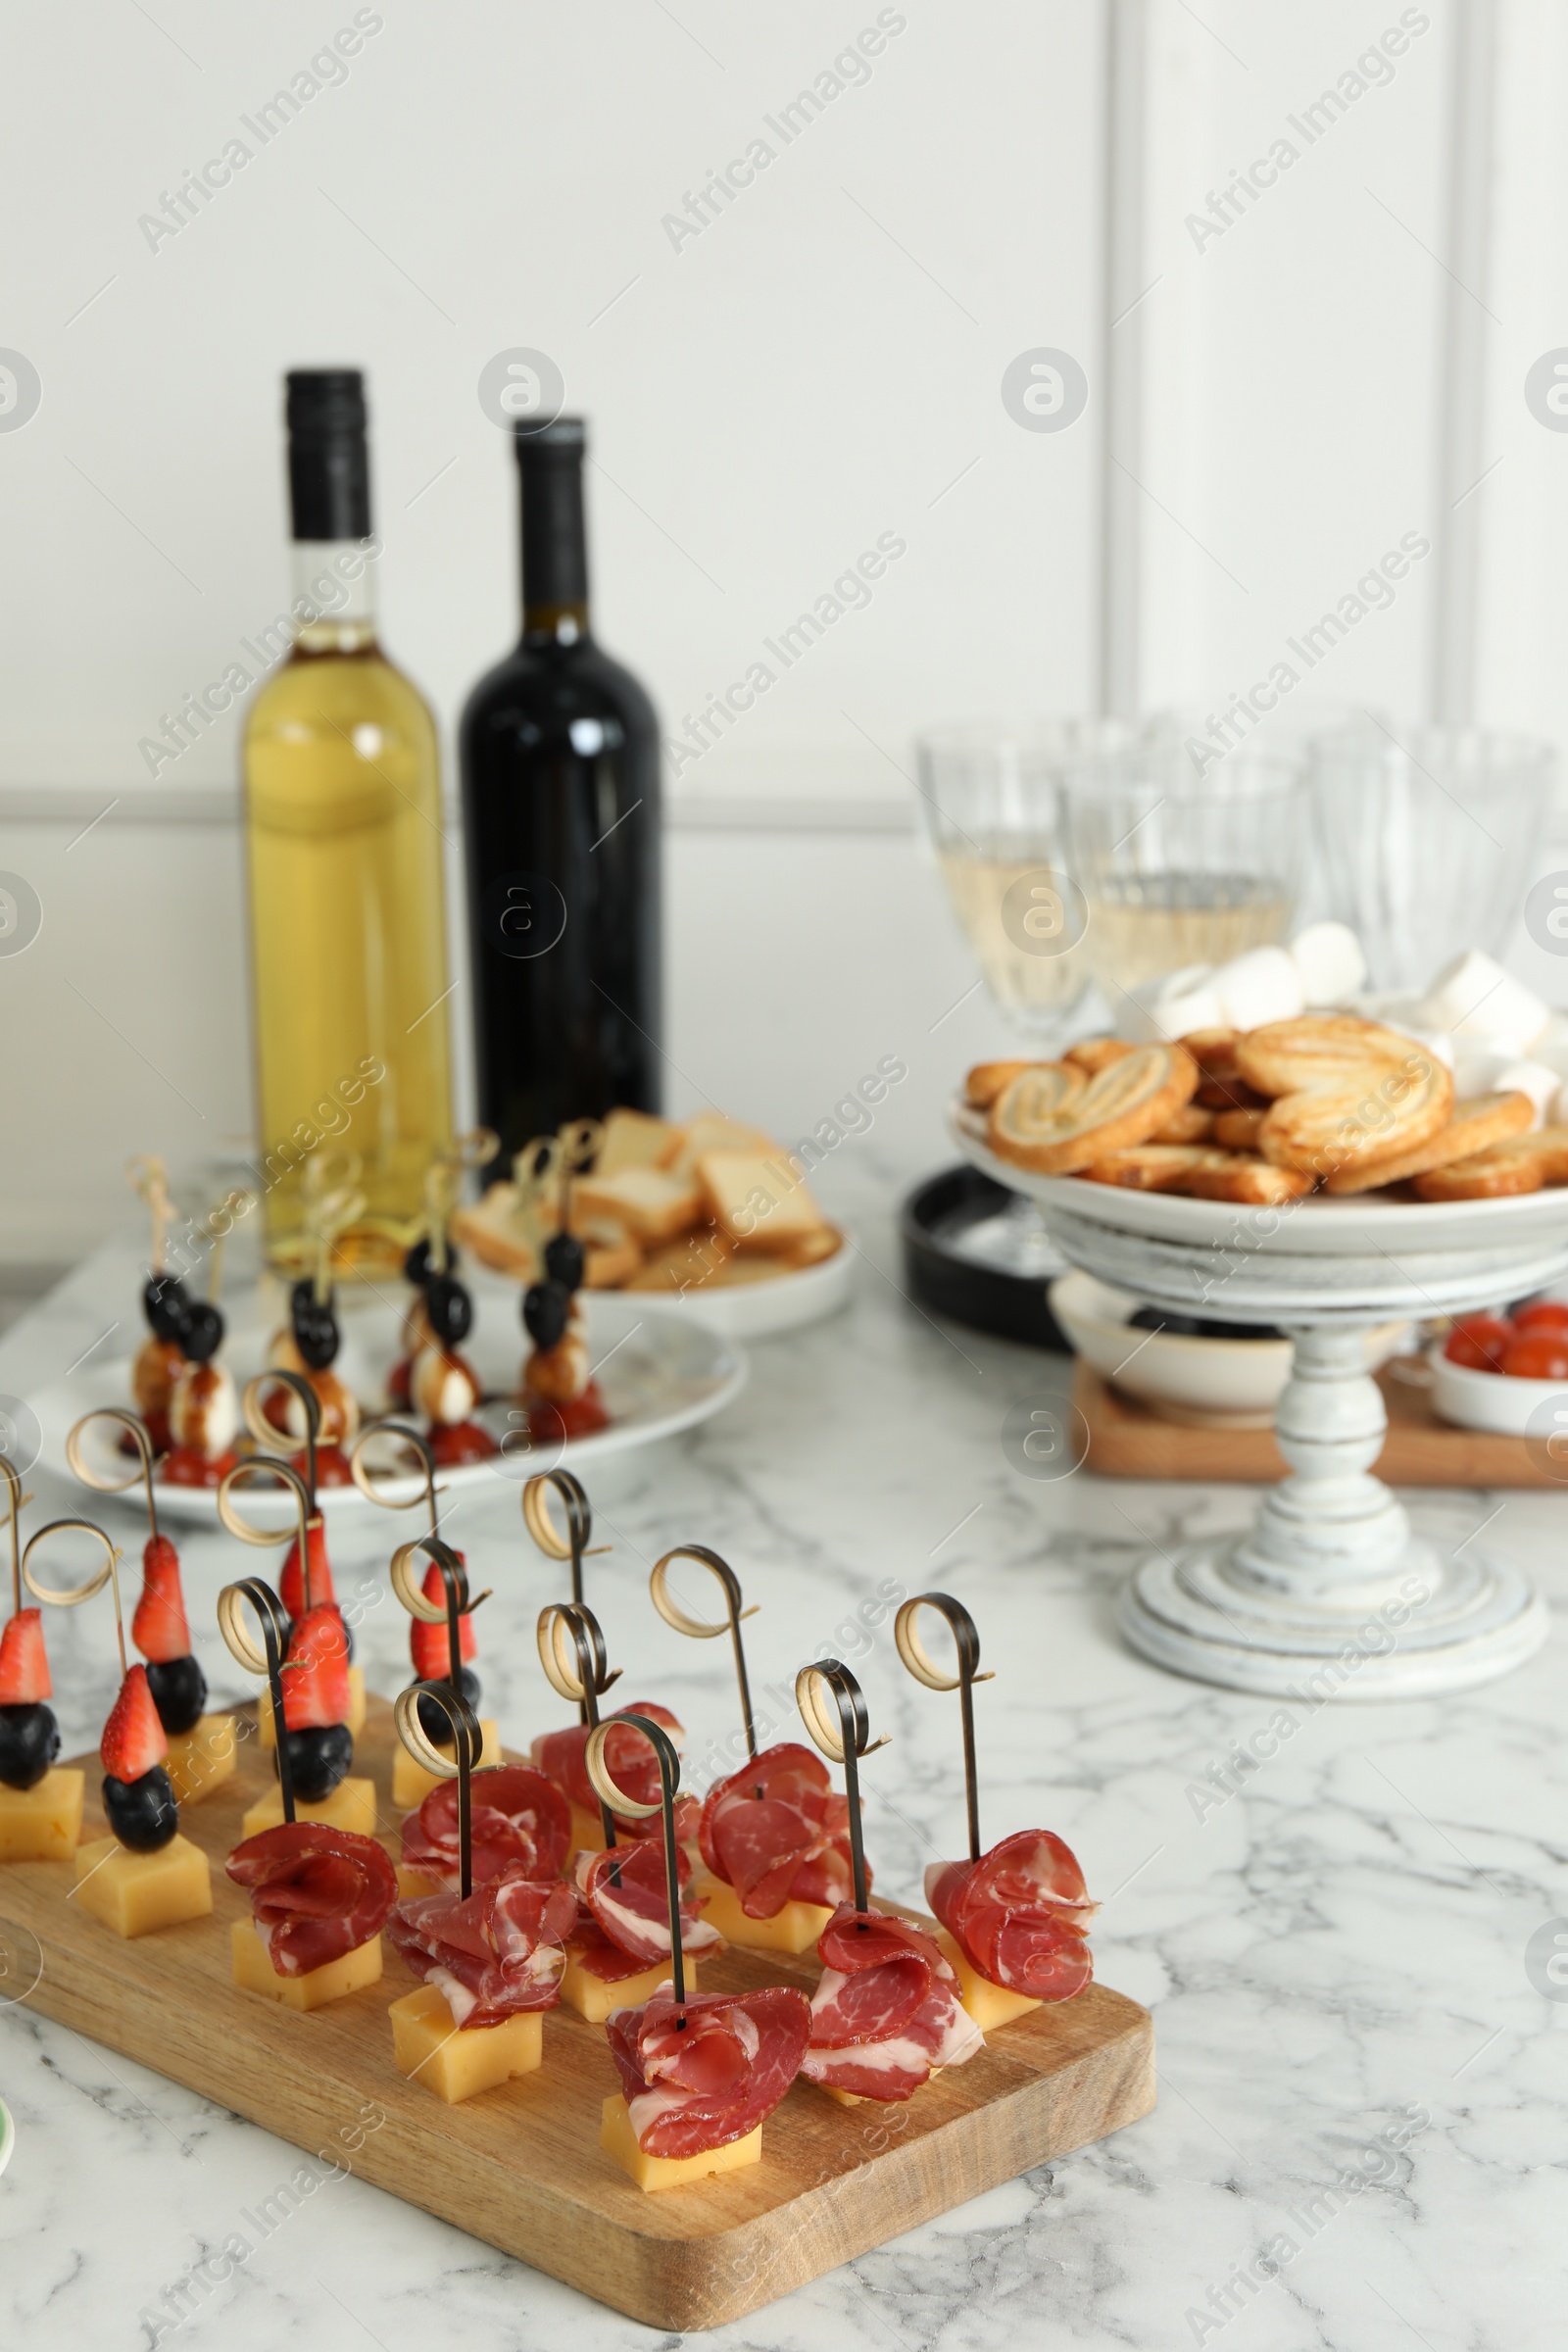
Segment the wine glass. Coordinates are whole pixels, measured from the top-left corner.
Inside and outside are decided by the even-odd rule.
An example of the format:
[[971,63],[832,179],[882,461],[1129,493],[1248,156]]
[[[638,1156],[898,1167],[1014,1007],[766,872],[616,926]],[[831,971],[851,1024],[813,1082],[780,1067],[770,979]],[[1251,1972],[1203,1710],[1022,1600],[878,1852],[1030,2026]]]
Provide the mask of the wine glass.
[[1156,726],[1131,745],[1071,764],[1063,778],[1069,869],[1086,905],[1086,962],[1106,991],[1125,995],[1146,982],[1193,965],[1216,965],[1288,935],[1309,845],[1309,807],[1301,758],[1284,746],[1246,742],[1200,771],[1183,742]]
[[1421,728],[1401,732],[1374,724],[1347,727],[1315,738],[1308,748],[1309,775],[1322,857],[1339,915],[1359,931],[1373,988],[1382,991],[1423,990],[1453,954],[1472,946],[1499,958],[1523,905],[1534,854],[1544,833],[1555,789],[1556,757],[1551,745],[1524,737],[1463,729]]
[[1091,971],[1083,950],[1083,903],[1068,876],[1060,782],[1069,763],[1133,743],[1134,731],[1118,722],[1063,719],[1015,727],[991,719],[929,729],[916,740],[918,775],[928,834],[951,900],[995,1004],[1037,1050],[1044,1052],[1060,1037],[1091,983]]

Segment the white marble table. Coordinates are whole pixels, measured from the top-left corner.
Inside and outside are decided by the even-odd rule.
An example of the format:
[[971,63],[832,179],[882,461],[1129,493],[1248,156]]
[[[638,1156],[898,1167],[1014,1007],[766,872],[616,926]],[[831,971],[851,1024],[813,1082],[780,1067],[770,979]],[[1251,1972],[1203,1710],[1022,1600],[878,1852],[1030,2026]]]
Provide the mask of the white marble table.
[[[986,1838],[1038,1822],[1068,1837],[1104,1905],[1095,1941],[1099,1975],[1155,2009],[1161,2101],[1149,2120],[903,2238],[707,2340],[787,2351],[1159,2348],[1223,2341],[1228,2352],[1557,2352],[1568,2336],[1562,2261],[1568,2242],[1568,2005],[1533,1988],[1525,1946],[1568,1906],[1568,1788],[1561,1633],[1513,1679],[1451,1698],[1319,1712],[1269,1732],[1278,1704],[1175,1680],[1124,1650],[1113,1627],[1118,1583],[1147,1548],[1245,1522],[1250,1494],[1019,1476],[1003,1455],[1002,1422],[1020,1396],[1061,1390],[1065,1365],[934,1324],[902,1298],[890,1220],[868,1213],[857,1303],[833,1324],[755,1348],[752,1385],[728,1415],[606,1492],[599,1522],[616,1548],[589,1570],[612,1654],[642,1661],[627,1683],[676,1706],[695,1759],[733,1720],[724,1645],[682,1642],[650,1610],[646,1564],[673,1542],[700,1540],[726,1554],[762,1609],[749,1629],[756,1682],[785,1686],[806,1656],[841,1645],[895,1743],[865,1768],[868,1841],[884,1891],[916,1899],[924,1861],[961,1848],[956,1722],[899,1667],[887,1619],[869,1636],[853,1613],[881,1590],[950,1589],[974,1610],[997,1680],[978,1694]],[[270,2230],[258,2211],[303,2160],[268,2134],[14,2004],[0,2010],[0,2083],[20,2135],[0,2192],[0,2343],[40,2351],[221,2343],[227,2352],[439,2352],[640,2346],[655,2335],[356,2180],[320,2178]],[[486,1698],[514,1742],[552,1716],[530,1632],[551,1574],[529,1551],[511,1486],[453,1524],[492,1599],[480,1618]],[[102,1254],[0,1343],[0,1393],[50,1386],[117,1314],[136,1326],[129,1250],[118,1275]],[[1568,1595],[1568,1497],[1460,1494],[1409,1497],[1417,1527],[1455,1542],[1477,1529],[1532,1570],[1559,1617]],[[112,1639],[89,1612],[50,1628],[68,1747],[91,1743],[113,1689]],[[371,1685],[390,1692],[407,1677],[406,1624],[384,1598],[360,1633]],[[334,1538],[340,1589],[384,1569],[389,1522]],[[225,1538],[184,1544],[193,1617],[236,1559]],[[210,1620],[200,1642],[215,1687],[238,1690]],[[65,1491],[34,1477],[38,1513],[73,1506]]]

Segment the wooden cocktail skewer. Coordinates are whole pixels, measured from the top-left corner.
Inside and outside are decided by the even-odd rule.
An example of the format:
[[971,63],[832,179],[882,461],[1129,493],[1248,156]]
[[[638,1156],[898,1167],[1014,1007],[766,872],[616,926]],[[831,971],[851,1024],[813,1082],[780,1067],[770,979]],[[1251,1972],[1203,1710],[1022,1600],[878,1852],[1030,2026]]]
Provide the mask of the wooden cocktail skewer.
[[[539,1655],[548,1680],[560,1695],[580,1705],[581,1720],[590,1727],[590,1737],[599,1727],[598,1699],[619,1679],[620,1669],[609,1670],[602,1631],[594,1614],[584,1603],[550,1603],[540,1614],[537,1631]],[[601,1796],[601,1821],[607,1851],[617,1843],[613,1814]]]
[[[662,1812],[669,1917],[673,1996],[676,2009],[675,2030],[684,2032],[686,1991],[680,1901],[679,1857],[674,1809],[680,1775],[679,1759],[665,1731],[649,1717],[628,1711],[593,1728],[585,1751],[585,1768],[599,1799],[607,1824],[616,1812],[639,1820]],[[618,1788],[609,1773],[604,1756],[605,1741],[613,1723],[628,1725],[643,1734],[654,1747],[658,1759],[661,1785],[660,1798],[652,1803],[635,1800]]]
[[[266,1679],[274,1725],[282,1729],[284,1718],[281,1677],[288,1637],[288,1620],[277,1592],[261,1579],[250,1577],[224,1587],[218,1598],[218,1622],[226,1645],[243,1670]],[[297,1819],[287,1739],[279,1737],[275,1746],[283,1821],[291,1824]],[[249,1601],[260,1623],[264,1646],[259,1650],[240,1617],[240,1603]]]
[[[312,1581],[310,1528],[322,1524],[315,1503],[314,1489],[291,1462],[274,1455],[260,1455],[240,1463],[224,1474],[218,1491],[218,1510],[220,1521],[229,1534],[254,1546],[269,1547],[289,1543],[297,1532],[307,1614],[315,1605]],[[296,1503],[297,1531],[291,1531],[286,1523],[270,1528],[260,1528],[244,1519],[233,1497],[242,1481],[257,1476],[270,1476],[290,1491]],[[264,1377],[286,1378],[290,1375],[275,1374]]]
[[[817,1748],[832,1761],[843,1762],[848,1802],[855,1907],[858,1914],[867,1913],[868,1899],[858,1784],[858,1760],[888,1743],[886,1735],[873,1741],[868,1740],[868,1717],[862,1692],[856,1677],[844,1663],[830,1659],[802,1668],[796,1679],[797,1701],[804,1723]],[[832,1693],[833,1706],[830,1712],[826,1695]]]
[[291,1441],[268,1416],[265,1408],[268,1390],[279,1384],[287,1388],[299,1400],[306,1420],[305,1470],[309,1514],[318,1516],[318,1446],[321,1422],[320,1403],[310,1382],[302,1375],[286,1369],[271,1367],[249,1380],[241,1396],[241,1415],[252,1437],[269,1450],[263,1459],[269,1468],[279,1458],[276,1449]]
[[[155,1540],[160,1536],[154,1476],[159,1458],[144,1420],[123,1408],[98,1408],[79,1419],[68,1434],[66,1446],[67,1464],[80,1483],[103,1494],[122,1494],[141,1480],[144,1484],[150,1537]],[[103,1467],[88,1460],[83,1444],[83,1434],[95,1421],[116,1424],[128,1436],[136,1457],[134,1466],[122,1476],[108,1476]]]
[[0,1452],[0,1474],[6,1483],[10,1527],[14,1602],[14,1614],[22,1611],[22,1555],[20,1532],[20,1513],[34,1498],[23,1492],[23,1482],[9,1458]]
[[[523,1488],[521,1505],[524,1524],[536,1546],[550,1559],[570,1561],[573,1605],[584,1606],[582,1561],[587,1556],[599,1556],[612,1548],[609,1545],[591,1546],[592,1515],[585,1490],[572,1473],[559,1469],[530,1478]],[[565,1519],[565,1535],[559,1531],[549,1509],[552,1489],[562,1498]],[[584,1701],[579,1707],[579,1717],[585,1724],[591,1721]]]
[[[974,1683],[995,1679],[992,1673],[979,1674],[980,1646],[977,1630],[967,1609],[954,1597],[941,1592],[928,1592],[904,1601],[897,1614],[894,1633],[899,1653],[908,1672],[925,1687],[938,1691],[959,1690],[967,1807],[969,1861],[977,1863],[981,1855],[972,1690]],[[956,1646],[957,1675],[948,1676],[932,1661],[920,1641],[915,1622],[920,1607],[931,1607],[943,1615],[952,1631]]]
[[[692,1544],[673,1547],[657,1562],[650,1575],[650,1593],[660,1614],[672,1629],[694,1639],[714,1639],[728,1632],[731,1638],[748,1753],[753,1760],[759,1755],[747,1665],[740,1628],[743,1620],[757,1613],[757,1604],[745,1608],[739,1579],[719,1554],[705,1545]],[[669,1588],[668,1573],[673,1562],[690,1559],[714,1574],[726,1596],[727,1618],[718,1624],[694,1617],[679,1604]]]
[[[21,1556],[21,1576],[28,1591],[40,1602],[66,1607],[76,1607],[95,1595],[107,1584],[112,1586],[122,1682],[129,1672],[118,1573],[119,1549],[101,1527],[80,1517],[70,1516],[49,1523],[31,1537]],[[40,1583],[30,1564],[35,1551],[51,1537],[68,1530],[83,1532],[95,1538],[106,1555],[100,1567],[75,1588],[54,1590]]]
[[169,1194],[166,1165],[161,1157],[139,1154],[127,1160],[125,1176],[149,1209],[152,1231],[149,1271],[154,1278],[167,1271],[167,1233],[177,1211]]
[[431,1686],[426,1694],[443,1709],[452,1731],[452,1751],[428,1739],[419,1720],[419,1690],[412,1685],[399,1694],[394,1710],[396,1727],[403,1745],[415,1762],[435,1780],[457,1778],[461,1899],[466,1901],[472,1892],[471,1779],[482,1748],[482,1734],[477,1720],[463,1694],[449,1685]]
[[[408,1423],[390,1419],[369,1423],[361,1432],[349,1455],[351,1474],[358,1491],[382,1507],[399,1511],[415,1508],[423,1500],[430,1517],[429,1535],[439,1537],[439,1497],[447,1489],[438,1484],[433,1452],[423,1435]],[[424,1479],[424,1491],[397,1499],[384,1491],[390,1480],[376,1477],[368,1459],[373,1441],[391,1440],[416,1454]]]

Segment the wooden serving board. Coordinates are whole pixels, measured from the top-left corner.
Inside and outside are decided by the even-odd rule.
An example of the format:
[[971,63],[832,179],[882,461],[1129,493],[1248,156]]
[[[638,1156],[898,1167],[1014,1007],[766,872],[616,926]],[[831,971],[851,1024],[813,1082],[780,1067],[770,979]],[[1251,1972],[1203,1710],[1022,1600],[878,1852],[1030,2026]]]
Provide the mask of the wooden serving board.
[[[1164,1420],[1150,1404],[1117,1390],[1080,1358],[1075,1366],[1072,1398],[1087,1424],[1088,1446],[1083,1465],[1103,1475],[1154,1480],[1200,1480],[1208,1482],[1274,1483],[1287,1473],[1271,1430],[1193,1427]],[[1389,1413],[1385,1446],[1374,1466],[1377,1475],[1392,1486],[1547,1488],[1562,1484],[1534,1463],[1523,1438],[1457,1428],[1436,1416],[1427,1391],[1385,1368],[1376,1375]]]
[[[800,2080],[764,2126],[761,2163],[705,2183],[650,2195],[638,2189],[599,2148],[602,2100],[620,2086],[603,2032],[564,2008],[546,2013],[542,2070],[452,2108],[396,2070],[385,2009],[413,1984],[388,1942],[382,1983],[305,2016],[235,1988],[229,1975],[229,1923],[249,1915],[248,1900],[223,1873],[246,1805],[271,1784],[270,1761],[247,1736],[235,1775],[203,1803],[183,1809],[181,1829],[213,1857],[214,1917],[125,1942],[71,1900],[68,1864],[0,1865],[0,1910],[37,1936],[44,1962],[31,2006],[647,2325],[676,2333],[736,2319],[922,2222],[1138,2119],[1154,2106],[1152,2018],[1141,2006],[1100,1984],[1004,2027],[973,2061],[947,2071],[903,2106],[844,2108]],[[817,1961],[728,1951],[701,1967],[701,1989],[742,1990],[779,1980],[812,1987]],[[398,1822],[389,1795],[395,1735],[390,1705],[371,1695],[354,1770],[373,1776],[381,1798],[381,1833],[396,1853]],[[96,1791],[102,1772],[93,1756],[76,1759]]]

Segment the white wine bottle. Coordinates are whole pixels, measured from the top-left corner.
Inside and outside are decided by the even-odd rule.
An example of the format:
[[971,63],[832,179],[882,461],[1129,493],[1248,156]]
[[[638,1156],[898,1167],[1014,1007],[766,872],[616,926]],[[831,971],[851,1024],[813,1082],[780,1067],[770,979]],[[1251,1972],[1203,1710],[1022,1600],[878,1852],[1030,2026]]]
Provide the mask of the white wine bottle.
[[291,372],[287,379],[295,636],[289,655],[257,695],[246,731],[244,764],[259,1130],[257,1179],[265,1200],[268,1254],[278,1268],[299,1271],[311,1246],[305,1231],[308,1181],[326,1172],[326,1153],[355,1153],[366,1208],[334,1245],[338,1270],[374,1276],[401,1261],[398,1228],[420,1215],[424,1171],[452,1134],[439,757],[433,718],[416,690],[378,648],[372,591],[379,546],[371,531],[364,383],[358,370]]

